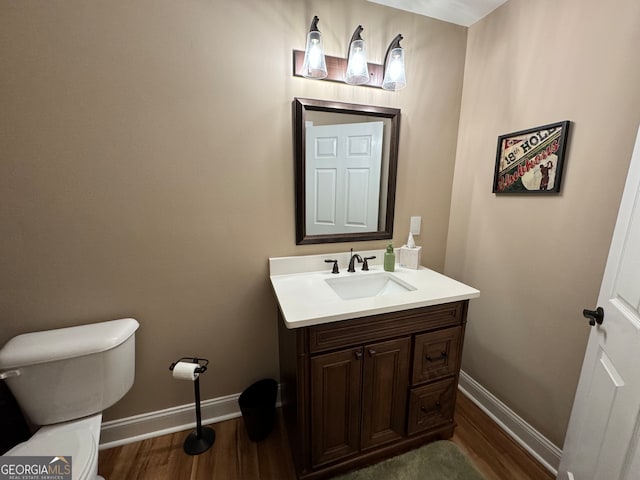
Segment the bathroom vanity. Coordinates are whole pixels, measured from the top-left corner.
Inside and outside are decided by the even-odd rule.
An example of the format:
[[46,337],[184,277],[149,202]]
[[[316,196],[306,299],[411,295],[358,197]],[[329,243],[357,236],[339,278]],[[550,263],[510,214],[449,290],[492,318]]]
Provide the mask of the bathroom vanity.
[[[278,303],[279,342],[282,403],[296,470],[300,479],[327,478],[344,471],[375,462],[436,439],[452,437],[455,424],[453,420],[468,301],[480,295],[477,290],[428,269],[413,270],[399,269],[392,273],[383,272],[381,264],[373,264],[367,272],[333,274],[323,261],[340,257],[336,255],[313,256],[270,259],[271,280]],[[368,281],[386,276],[388,285],[367,290]],[[344,279],[345,291],[335,287],[338,277]],[[367,253],[382,259],[382,250]],[[347,266],[349,256],[346,256],[338,264]]]

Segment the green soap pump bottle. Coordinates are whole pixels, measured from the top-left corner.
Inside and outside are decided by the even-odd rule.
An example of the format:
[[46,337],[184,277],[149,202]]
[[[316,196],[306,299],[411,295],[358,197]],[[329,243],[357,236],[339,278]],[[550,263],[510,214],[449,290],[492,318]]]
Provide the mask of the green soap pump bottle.
[[395,268],[395,255],[392,243],[389,243],[386,249],[386,253],[384,255],[384,270],[389,272],[393,272]]

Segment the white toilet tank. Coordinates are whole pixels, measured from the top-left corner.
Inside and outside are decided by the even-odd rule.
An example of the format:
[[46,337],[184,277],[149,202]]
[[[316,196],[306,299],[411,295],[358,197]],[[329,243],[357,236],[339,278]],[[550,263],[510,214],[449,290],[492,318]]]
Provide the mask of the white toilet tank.
[[21,408],[35,425],[46,425],[75,419],[101,412],[121,399],[133,384],[135,367],[135,332],[140,325],[135,319],[127,318],[117,320],[19,335],[10,340],[0,351],[0,371]]

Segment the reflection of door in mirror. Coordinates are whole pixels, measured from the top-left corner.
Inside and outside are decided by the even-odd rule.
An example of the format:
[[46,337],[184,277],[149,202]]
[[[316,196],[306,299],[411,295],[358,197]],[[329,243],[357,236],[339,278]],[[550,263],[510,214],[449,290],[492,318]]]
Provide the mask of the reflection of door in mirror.
[[346,233],[376,232],[379,227],[379,213],[383,134],[383,121],[374,122],[313,126],[313,122],[306,122],[306,207],[306,232],[311,235]]

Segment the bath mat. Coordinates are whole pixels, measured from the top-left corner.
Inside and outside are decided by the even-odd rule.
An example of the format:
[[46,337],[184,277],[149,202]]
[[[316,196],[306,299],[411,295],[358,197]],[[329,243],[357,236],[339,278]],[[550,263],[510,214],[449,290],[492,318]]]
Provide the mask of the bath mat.
[[483,476],[479,473],[467,458],[454,443],[448,440],[440,440],[392,458],[383,461],[377,464],[336,477],[332,480],[485,480]]

